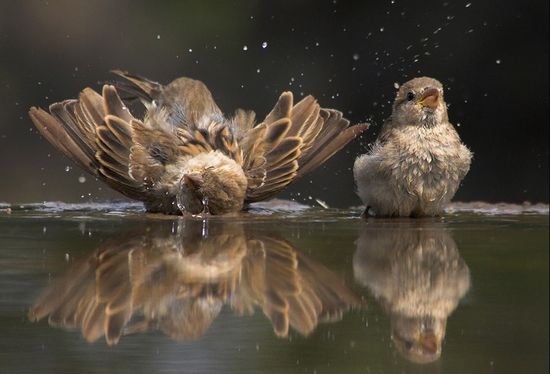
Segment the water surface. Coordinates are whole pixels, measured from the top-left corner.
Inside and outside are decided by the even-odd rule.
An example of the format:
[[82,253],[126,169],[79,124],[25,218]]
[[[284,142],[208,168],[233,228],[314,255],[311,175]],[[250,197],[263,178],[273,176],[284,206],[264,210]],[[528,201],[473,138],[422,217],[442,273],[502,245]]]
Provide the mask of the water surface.
[[548,371],[548,287],[548,208],[530,210],[455,206],[445,217],[435,219],[361,220],[359,210],[308,209],[294,205],[260,206],[253,213],[231,218],[179,218],[145,215],[138,204],[70,205],[51,203],[4,207],[0,211],[0,372],[13,373],[39,371],[46,373],[104,372],[311,373],[535,373]]

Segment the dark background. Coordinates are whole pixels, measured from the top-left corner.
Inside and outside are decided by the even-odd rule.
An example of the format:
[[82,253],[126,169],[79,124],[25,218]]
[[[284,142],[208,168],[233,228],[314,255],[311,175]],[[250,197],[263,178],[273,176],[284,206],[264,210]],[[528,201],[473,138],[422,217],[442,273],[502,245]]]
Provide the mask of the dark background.
[[445,86],[451,121],[455,124],[463,140],[475,153],[473,165],[455,199],[465,201],[548,202],[549,181],[548,152],[548,0],[507,2],[489,1],[278,1],[65,1],[2,1],[0,5],[0,201],[15,203],[49,200],[82,201],[122,197],[89,177],[81,184],[83,173],[38,135],[27,115],[28,107],[35,105],[45,107],[50,103],[75,96],[87,85],[96,89],[112,78],[108,72],[111,68],[120,68],[166,83],[181,75],[203,80],[209,86],[221,108],[229,114],[237,107],[254,109],[261,120],[283,90],[292,90],[296,95],[313,94],[323,106],[340,109],[352,122],[371,121],[373,125],[369,132],[327,163],[323,168],[293,186],[282,196],[308,202],[310,196],[340,207],[358,204],[351,173],[354,158],[365,151],[390,111],[395,90],[394,85],[419,75],[429,75],[441,80]]

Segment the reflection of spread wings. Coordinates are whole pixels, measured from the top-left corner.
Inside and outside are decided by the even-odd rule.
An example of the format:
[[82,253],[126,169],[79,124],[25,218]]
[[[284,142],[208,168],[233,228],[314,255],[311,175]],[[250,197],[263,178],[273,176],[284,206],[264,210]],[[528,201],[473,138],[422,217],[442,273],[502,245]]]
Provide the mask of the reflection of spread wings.
[[328,269],[295,250],[286,240],[271,236],[249,241],[250,254],[244,259],[242,272],[243,280],[235,293],[232,303],[232,308],[240,314],[251,313],[255,304],[259,305],[270,320],[277,335],[286,337],[290,326],[303,335],[307,335],[313,331],[319,322],[339,320],[344,312],[351,307],[360,305],[360,301],[347,287],[339,277]]
[[67,328],[80,328],[86,340],[92,342],[104,335],[108,344],[116,344],[121,335],[159,329],[176,340],[191,340],[200,337],[218,315],[224,304],[229,304],[239,314],[253,311],[257,304],[270,320],[277,335],[286,337],[290,326],[303,335],[310,333],[319,322],[338,320],[344,311],[360,302],[338,277],[328,269],[299,253],[286,241],[264,233],[260,236],[245,232],[241,224],[209,224],[206,232],[201,222],[190,221],[180,234],[172,234],[167,230],[161,234],[149,232],[145,235],[130,235],[108,242],[85,261],[74,265],[64,278],[55,282],[43,292],[29,312],[29,319],[38,320],[48,316],[51,325]]

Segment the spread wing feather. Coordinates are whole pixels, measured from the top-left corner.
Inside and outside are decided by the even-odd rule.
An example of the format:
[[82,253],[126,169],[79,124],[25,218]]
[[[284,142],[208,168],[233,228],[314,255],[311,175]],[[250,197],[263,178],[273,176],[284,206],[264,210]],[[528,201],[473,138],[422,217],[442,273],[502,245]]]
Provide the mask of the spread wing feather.
[[60,150],[68,157],[89,173],[104,180],[112,188],[133,199],[144,200],[147,196],[142,185],[131,177],[128,172],[130,151],[132,146],[132,130],[129,122],[134,119],[121,100],[114,86],[104,85],[102,95],[89,88],[84,89],[80,94],[78,100],[68,100],[58,103],[52,104],[49,109],[50,113],[38,108],[31,108],[30,115],[33,122],[46,139]]
[[[222,152],[242,166],[248,180],[246,203],[267,199],[282,190],[297,178],[317,168],[369,126],[365,124],[350,127],[349,122],[336,110],[321,108],[312,96],[307,96],[294,105],[292,92],[284,92],[271,111],[260,124],[254,126],[255,113],[238,109],[231,121],[225,120],[216,106],[200,108],[200,122],[187,126],[188,119],[183,124],[164,126],[162,122],[168,122],[182,110],[192,112],[191,107],[204,98],[212,99],[209,91],[201,82],[181,77],[167,86],[120,71],[113,71],[125,80],[116,86],[104,85],[101,95],[90,88],[83,89],[77,100],[68,100],[50,105],[49,112],[32,107],[29,116],[43,136],[65,155],[91,174],[102,179],[116,190],[133,199],[148,201],[155,198],[154,182],[164,177],[169,168],[187,157],[210,151]],[[177,112],[169,113],[165,107],[153,112],[160,124],[144,123],[134,118],[126,107],[119,94],[125,99],[138,98],[155,108],[154,100],[167,89],[172,93],[193,89],[196,96],[181,99],[178,95],[168,107]]]
[[243,168],[248,178],[248,188],[246,198],[247,203],[263,200],[269,198],[282,190],[297,178],[304,175],[320,166],[359,134],[368,128],[368,123],[349,127],[349,121],[343,118],[341,112],[330,109],[323,109],[311,95],[306,97],[293,106],[293,96],[291,92],[284,92],[279,98],[273,109],[260,124],[240,136],[240,143],[244,153]]

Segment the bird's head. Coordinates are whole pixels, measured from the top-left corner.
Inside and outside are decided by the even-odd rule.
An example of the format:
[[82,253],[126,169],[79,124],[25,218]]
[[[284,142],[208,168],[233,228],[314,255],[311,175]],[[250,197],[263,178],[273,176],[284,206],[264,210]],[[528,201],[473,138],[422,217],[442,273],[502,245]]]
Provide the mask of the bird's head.
[[448,121],[447,109],[443,96],[443,85],[438,81],[432,78],[426,77],[421,77],[410,80],[399,87],[393,106],[392,120],[399,124],[408,125],[420,125],[430,127],[440,123]]
[[435,361],[441,356],[441,348],[446,328],[446,318],[437,318],[433,316],[421,317],[411,317],[399,315],[393,315],[391,319],[392,325],[392,341],[396,349],[403,357],[412,362],[419,363],[427,363]]
[[180,181],[180,190],[178,194],[178,206],[182,212],[188,212],[193,214],[208,213],[216,215],[236,212],[242,209],[247,187],[247,179],[241,166],[237,162],[218,151],[213,151],[208,153],[202,153],[189,160]]

